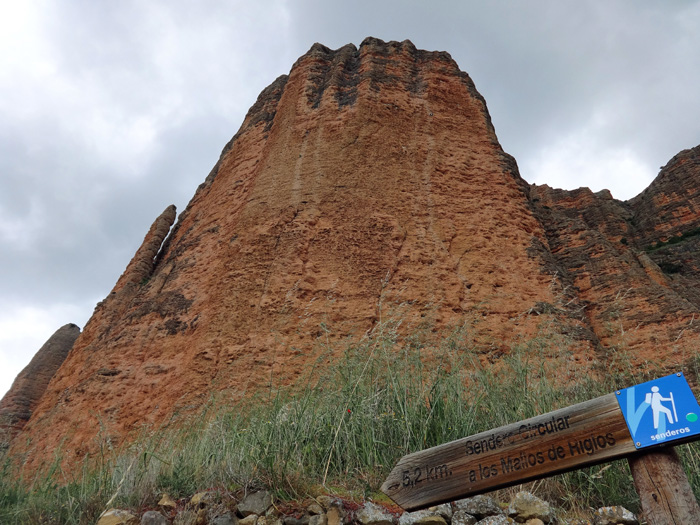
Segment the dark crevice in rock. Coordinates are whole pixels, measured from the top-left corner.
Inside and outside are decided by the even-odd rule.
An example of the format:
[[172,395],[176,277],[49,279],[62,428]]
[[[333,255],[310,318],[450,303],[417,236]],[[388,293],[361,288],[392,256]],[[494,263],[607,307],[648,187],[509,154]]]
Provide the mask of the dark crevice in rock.
[[310,67],[308,79],[309,84],[306,91],[307,99],[310,106],[314,109],[318,108],[328,84],[328,75],[331,70],[332,63],[329,61],[320,61]]
[[311,49],[304,57],[308,60],[315,60],[314,64],[309,67],[309,74],[307,80],[306,96],[309,104],[314,110],[320,107],[324,93],[329,89],[335,90],[334,96],[339,108],[355,103],[357,96],[357,88],[360,79],[359,72],[360,59],[358,50],[354,45],[349,44],[335,51],[319,44],[314,44]]
[[409,93],[414,96],[420,96],[424,94],[427,87],[427,83],[421,73],[422,69],[421,66],[423,62],[419,57],[414,55],[413,65],[410,70],[409,75],[405,80]]
[[341,59],[334,71],[332,80],[333,84],[337,89],[335,94],[335,98],[339,108],[355,105],[357,97],[357,90],[360,80],[359,70],[360,64],[359,52],[353,47],[345,46],[341,51]]

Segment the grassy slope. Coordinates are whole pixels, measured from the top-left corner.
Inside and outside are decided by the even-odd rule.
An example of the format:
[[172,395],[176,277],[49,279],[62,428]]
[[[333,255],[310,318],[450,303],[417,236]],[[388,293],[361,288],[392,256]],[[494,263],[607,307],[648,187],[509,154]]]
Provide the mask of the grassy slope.
[[[624,367],[624,353],[618,349],[618,363],[599,378],[590,373],[570,383],[566,350],[566,341],[547,333],[518,347],[493,365],[469,343],[469,329],[457,329],[438,349],[424,344],[420,332],[407,338],[398,336],[398,322],[383,323],[359,344],[347,345],[344,357],[330,369],[309,370],[305,383],[295,390],[273,388],[248,400],[232,403],[224,394],[211,401],[203,412],[172,429],[144,430],[142,436],[123,450],[112,450],[108,439],[100,442],[102,453],[70,478],[56,467],[49,475],[36,480],[18,479],[8,460],[0,469],[0,523],[92,523],[107,505],[136,508],[154,507],[162,491],[177,499],[214,486],[232,492],[242,487],[267,486],[283,499],[301,498],[319,491],[347,494],[360,498],[375,494],[394,463],[405,454],[574,404],[650,378],[655,370],[645,370],[645,377]],[[537,494],[566,510],[621,504],[635,511],[638,504],[626,460],[584,469],[535,483]],[[697,495],[700,491],[700,446],[684,445],[679,448]]]

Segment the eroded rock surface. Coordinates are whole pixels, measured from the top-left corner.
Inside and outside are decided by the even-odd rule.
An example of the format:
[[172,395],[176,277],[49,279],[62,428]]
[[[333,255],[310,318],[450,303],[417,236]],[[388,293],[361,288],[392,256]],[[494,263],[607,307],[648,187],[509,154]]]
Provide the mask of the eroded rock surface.
[[[419,51],[408,41],[386,43],[373,38],[332,51],[318,43],[261,94],[176,223],[174,206],[159,216],[109,297],[99,304],[74,349],[49,386],[23,432],[26,438],[15,452],[26,454],[28,470],[41,468],[62,439],[67,463],[74,464],[92,450],[100,424],[112,443],[143,425],[158,425],[174,416],[197,412],[214,388],[235,399],[265,385],[294,383],[321,354],[328,360],[392,315],[400,315],[405,333],[421,328],[435,341],[468,324],[471,345],[484,360],[495,363],[520,341],[542,334],[543,326],[561,336],[566,344],[553,356],[564,364],[556,380],[564,382],[624,349],[626,361],[645,362],[651,350],[670,367],[687,359],[698,341],[697,258],[693,228],[699,227],[695,204],[698,182],[697,148],[672,160],[648,191],[628,202],[616,201],[608,192],[566,191],[527,184],[519,174],[515,160],[500,147],[483,97],[447,53]],[[652,214],[675,218],[660,226]]]

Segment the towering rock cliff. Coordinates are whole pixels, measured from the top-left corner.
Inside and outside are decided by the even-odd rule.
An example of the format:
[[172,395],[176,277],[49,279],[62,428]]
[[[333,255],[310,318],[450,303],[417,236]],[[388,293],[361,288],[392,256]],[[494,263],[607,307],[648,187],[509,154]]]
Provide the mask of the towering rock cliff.
[[[359,48],[349,45],[333,51],[317,44],[263,92],[170,232],[176,211],[170,207],[159,217],[112,293],[99,306],[49,387],[12,450],[26,458],[28,469],[40,468],[61,442],[69,462],[89,454],[100,426],[116,440],[144,424],[157,425],[201,406],[213,390],[235,397],[271,383],[293,383],[316,359],[328,360],[343,349],[342,341],[359,339],[392,315],[401,315],[404,334],[420,328],[436,341],[458,327],[468,326],[472,349],[494,363],[515,344],[543,333],[563,335],[566,345],[556,355],[578,372],[620,354],[636,362],[663,356],[669,366],[685,362],[698,339],[697,268],[694,228],[700,227],[700,216],[691,205],[700,182],[696,150],[678,155],[646,192],[629,202],[615,201],[607,192],[567,191],[528,185],[518,174],[516,162],[500,148],[483,98],[447,53],[419,51],[410,43],[366,39]],[[660,224],[652,214],[674,217]],[[677,194],[678,180],[689,190]]]

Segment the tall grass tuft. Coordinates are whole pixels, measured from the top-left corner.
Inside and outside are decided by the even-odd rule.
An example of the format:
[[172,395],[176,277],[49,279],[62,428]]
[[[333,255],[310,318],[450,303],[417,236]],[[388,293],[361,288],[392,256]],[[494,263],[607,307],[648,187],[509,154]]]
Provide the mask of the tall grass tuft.
[[[0,523],[93,523],[107,505],[138,508],[154,507],[162,492],[176,499],[188,497],[197,491],[215,487],[226,492],[267,486],[281,498],[300,498],[322,491],[364,497],[375,493],[393,466],[403,455],[584,401],[634,383],[633,373],[625,369],[621,375],[577,374],[566,354],[566,341],[546,334],[514,347],[511,352],[496,358],[472,346],[467,328],[456,329],[437,347],[418,331],[409,337],[399,335],[399,321],[385,321],[361,341],[347,344],[331,367],[312,367],[302,382],[291,388],[274,388],[233,404],[223,396],[210,402],[199,416],[180,422],[177,427],[146,433],[125,449],[102,457],[97,465],[84,465],[72,479],[58,472],[31,483],[16,478],[8,458],[0,467]],[[534,483],[538,494],[569,510],[618,504],[634,509],[639,505],[625,460],[585,469]],[[700,486],[700,446],[683,445],[680,451],[696,492]]]

